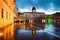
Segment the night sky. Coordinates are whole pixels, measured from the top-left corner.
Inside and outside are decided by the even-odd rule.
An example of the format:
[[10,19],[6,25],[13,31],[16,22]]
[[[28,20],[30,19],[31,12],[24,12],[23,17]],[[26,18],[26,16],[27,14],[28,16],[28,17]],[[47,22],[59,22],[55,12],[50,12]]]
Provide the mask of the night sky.
[[59,13],[60,11],[60,0],[16,0],[17,8],[18,8],[18,12],[31,12],[32,7],[35,7],[37,12],[45,12],[45,14],[53,14],[53,13],[58,11]]

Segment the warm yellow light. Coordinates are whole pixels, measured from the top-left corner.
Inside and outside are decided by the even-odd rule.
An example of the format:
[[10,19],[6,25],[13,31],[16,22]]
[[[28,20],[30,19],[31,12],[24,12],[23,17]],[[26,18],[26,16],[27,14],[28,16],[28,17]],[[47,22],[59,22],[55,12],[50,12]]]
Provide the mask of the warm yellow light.
[[31,21],[32,20],[29,20],[29,24]]
[[47,21],[44,19],[42,19],[42,23],[45,23]]
[[33,36],[35,33],[35,31],[33,31]]
[[2,34],[4,33],[0,33],[0,36],[4,35]]

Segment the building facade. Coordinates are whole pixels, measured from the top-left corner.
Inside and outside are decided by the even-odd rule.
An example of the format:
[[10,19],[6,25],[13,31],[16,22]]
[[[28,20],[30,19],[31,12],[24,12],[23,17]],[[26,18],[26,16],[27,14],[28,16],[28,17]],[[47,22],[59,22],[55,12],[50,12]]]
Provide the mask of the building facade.
[[60,26],[60,12],[55,12],[57,13],[53,14],[52,13],[53,23],[55,23],[55,25]]
[[6,26],[6,25],[14,23],[14,17],[17,11],[15,10],[16,8],[16,4],[15,0],[0,0],[0,28]]
[[[40,23],[43,24],[41,23],[45,24],[46,22],[46,18],[44,12],[36,12],[36,8],[34,6],[32,9],[32,12],[24,12],[19,14],[19,20],[21,23],[20,22],[21,26],[23,23],[24,27],[28,27],[26,26],[29,25],[31,27],[39,26],[41,28],[39,29],[44,29],[44,26],[43,28],[41,24],[40,26]],[[38,23],[39,23],[39,24],[38,25]],[[25,29],[26,28],[24,28],[24,29]]]
[[32,12],[26,12],[20,13],[20,21],[31,20],[36,20],[36,21],[40,20],[42,23],[42,19],[46,19],[45,16],[44,12],[36,12],[36,8],[34,6],[32,9]]

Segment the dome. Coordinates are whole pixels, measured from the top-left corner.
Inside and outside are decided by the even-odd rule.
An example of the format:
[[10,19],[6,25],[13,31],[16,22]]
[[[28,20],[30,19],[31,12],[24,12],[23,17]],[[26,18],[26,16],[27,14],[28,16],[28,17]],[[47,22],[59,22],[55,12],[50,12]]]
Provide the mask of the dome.
[[34,7],[33,6],[32,11],[35,10],[36,12],[36,8]]

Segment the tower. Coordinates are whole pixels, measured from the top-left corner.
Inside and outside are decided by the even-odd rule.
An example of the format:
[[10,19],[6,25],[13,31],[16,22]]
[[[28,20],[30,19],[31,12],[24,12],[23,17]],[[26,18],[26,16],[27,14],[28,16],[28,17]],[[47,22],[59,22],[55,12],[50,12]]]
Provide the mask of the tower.
[[36,8],[34,6],[32,9],[33,14],[34,13],[36,12]]

